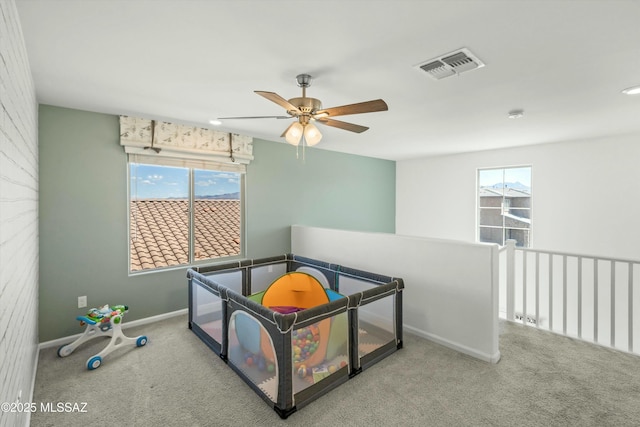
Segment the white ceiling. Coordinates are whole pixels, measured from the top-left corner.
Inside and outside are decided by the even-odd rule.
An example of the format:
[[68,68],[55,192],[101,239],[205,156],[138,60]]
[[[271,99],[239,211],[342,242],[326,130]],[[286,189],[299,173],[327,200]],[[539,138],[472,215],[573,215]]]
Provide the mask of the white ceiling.
[[[389,111],[338,117],[337,119],[371,127],[361,135],[321,125],[324,137],[318,148],[394,160],[434,155],[588,138],[616,134],[640,133],[640,95],[626,96],[619,91],[640,84],[640,1],[505,0],[501,1],[303,0],[170,0],[16,0],[39,103],[113,114],[127,114],[212,127],[208,121],[219,116],[283,115],[282,108],[255,94],[253,90],[274,91],[286,99],[302,96],[294,76],[304,72],[315,78],[306,95],[321,99],[325,108],[381,98],[389,104]],[[437,82],[415,67],[423,61],[466,46],[487,66]],[[289,120],[258,119],[226,121],[219,129],[279,142]],[[522,119],[507,119],[507,111],[524,108],[525,114]]]

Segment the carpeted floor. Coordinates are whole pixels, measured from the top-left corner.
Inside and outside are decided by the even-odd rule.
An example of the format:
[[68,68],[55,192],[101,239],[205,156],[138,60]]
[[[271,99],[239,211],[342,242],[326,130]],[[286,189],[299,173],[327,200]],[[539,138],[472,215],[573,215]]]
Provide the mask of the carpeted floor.
[[125,330],[127,336],[146,335],[150,338],[146,347],[122,349],[106,357],[100,369],[87,371],[85,361],[106,346],[106,340],[97,339],[85,344],[66,358],[58,358],[55,348],[41,350],[33,399],[37,404],[62,402],[86,404],[85,413],[37,412],[31,416],[31,426],[285,426],[626,426],[640,426],[640,357],[627,354],[511,323],[501,323],[500,349],[503,359],[497,364],[482,362],[412,335],[405,335],[404,348],[283,420],[221,360],[188,329],[185,315],[152,324]]

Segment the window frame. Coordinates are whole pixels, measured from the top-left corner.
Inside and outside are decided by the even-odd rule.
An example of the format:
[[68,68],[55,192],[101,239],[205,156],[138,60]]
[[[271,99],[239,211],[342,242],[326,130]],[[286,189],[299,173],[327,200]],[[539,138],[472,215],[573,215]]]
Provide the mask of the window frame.
[[[492,167],[478,168],[476,172],[476,241],[482,243],[496,243],[494,242],[482,242],[481,237],[481,229],[498,229],[502,230],[502,245],[503,247],[506,243],[505,231],[509,229],[514,230],[522,230],[528,232],[528,245],[526,248],[532,248],[533,236],[533,166],[529,164],[527,165],[521,165],[498,167]],[[509,169],[523,169],[528,167],[530,180],[529,189],[529,207],[514,207],[509,198],[509,209],[527,210],[529,213],[529,228],[511,227],[506,226],[505,221],[505,194],[502,190],[502,199],[499,206],[493,207],[482,206],[480,192],[481,188],[480,181],[480,176],[483,171],[502,171],[502,187],[504,191],[505,178]],[[482,218],[482,209],[489,210],[499,210],[502,222],[501,226],[485,225],[481,224]]]
[[170,265],[132,271],[131,242],[131,164],[165,167],[177,167],[172,164],[164,164],[160,162],[146,162],[142,159],[130,157],[126,161],[127,177],[127,270],[130,276],[188,268],[201,265],[223,263],[245,258],[246,250],[246,172],[232,171],[238,174],[240,180],[239,184],[240,236],[240,249],[238,255],[228,256],[198,260],[195,259],[195,170],[202,170],[229,174],[230,170],[219,170],[214,167],[200,168],[193,165],[176,166],[188,169],[188,262],[184,264]]

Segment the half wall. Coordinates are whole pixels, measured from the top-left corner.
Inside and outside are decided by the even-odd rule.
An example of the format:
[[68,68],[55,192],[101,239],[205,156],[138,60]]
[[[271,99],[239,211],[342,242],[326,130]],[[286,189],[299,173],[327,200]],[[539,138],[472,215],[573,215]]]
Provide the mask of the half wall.
[[484,361],[496,363],[500,360],[498,340],[498,245],[473,243],[381,233],[358,232],[293,225],[291,232],[292,251],[301,256],[324,260],[331,263],[343,263],[359,269],[375,271],[392,276],[403,277],[405,285],[404,296],[404,328],[408,331]]

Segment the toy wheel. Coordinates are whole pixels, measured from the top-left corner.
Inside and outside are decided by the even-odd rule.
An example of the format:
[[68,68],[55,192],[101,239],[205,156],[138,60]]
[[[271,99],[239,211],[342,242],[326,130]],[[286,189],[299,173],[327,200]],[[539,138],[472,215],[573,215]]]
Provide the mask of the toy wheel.
[[99,327],[102,332],[106,332],[112,328],[110,327],[112,327],[110,323],[102,323]]
[[100,356],[94,356],[87,361],[87,366],[88,370],[93,370],[98,368],[101,364],[101,360],[102,360]]
[[73,352],[73,350],[70,346],[66,345],[63,345],[58,348],[57,353],[58,357],[65,357],[69,355]]
[[136,346],[139,347],[144,346],[147,342],[147,337],[145,336],[141,336],[137,338],[136,342]]

